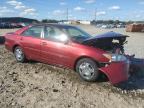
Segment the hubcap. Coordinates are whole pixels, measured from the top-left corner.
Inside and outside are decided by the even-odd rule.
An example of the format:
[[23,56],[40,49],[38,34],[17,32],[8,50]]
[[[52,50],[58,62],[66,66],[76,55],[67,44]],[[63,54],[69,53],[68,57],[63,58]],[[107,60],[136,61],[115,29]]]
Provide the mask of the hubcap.
[[15,51],[15,55],[17,60],[20,61],[23,59],[23,53],[21,49],[16,49]]
[[82,63],[79,67],[79,71],[82,76],[87,79],[90,79],[94,74],[94,67],[89,63],[86,62]]

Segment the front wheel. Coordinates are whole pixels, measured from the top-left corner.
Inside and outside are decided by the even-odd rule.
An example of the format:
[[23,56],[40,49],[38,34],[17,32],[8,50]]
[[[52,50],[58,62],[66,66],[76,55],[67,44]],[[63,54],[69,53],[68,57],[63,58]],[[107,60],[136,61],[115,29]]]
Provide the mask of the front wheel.
[[16,46],[18,47],[15,47],[14,52],[15,57],[18,62],[24,63],[26,60],[25,54],[24,53],[21,47],[20,46]]
[[77,63],[76,67],[76,71],[79,73],[80,77],[86,81],[88,81],[92,82],[97,80],[99,75],[99,73],[97,65],[94,61],[88,58],[82,58],[84,59],[80,59]]

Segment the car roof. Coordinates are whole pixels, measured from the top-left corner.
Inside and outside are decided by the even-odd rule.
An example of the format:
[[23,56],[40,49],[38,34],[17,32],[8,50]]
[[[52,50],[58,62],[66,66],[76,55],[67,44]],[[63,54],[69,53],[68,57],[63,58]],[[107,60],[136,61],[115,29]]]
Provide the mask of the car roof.
[[63,24],[51,23],[41,23],[39,24],[34,24],[31,26],[52,26],[62,28],[74,27],[76,26]]

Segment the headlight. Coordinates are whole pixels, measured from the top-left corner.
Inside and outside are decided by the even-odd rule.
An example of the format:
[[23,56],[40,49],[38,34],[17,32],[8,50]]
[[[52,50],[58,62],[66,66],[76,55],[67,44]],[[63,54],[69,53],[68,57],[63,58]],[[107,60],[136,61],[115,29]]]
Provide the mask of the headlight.
[[115,62],[122,61],[126,61],[127,59],[124,55],[116,54],[103,54],[104,56],[110,60],[110,62]]
[[127,59],[125,56],[117,54],[112,54],[112,58],[111,61],[126,61]]

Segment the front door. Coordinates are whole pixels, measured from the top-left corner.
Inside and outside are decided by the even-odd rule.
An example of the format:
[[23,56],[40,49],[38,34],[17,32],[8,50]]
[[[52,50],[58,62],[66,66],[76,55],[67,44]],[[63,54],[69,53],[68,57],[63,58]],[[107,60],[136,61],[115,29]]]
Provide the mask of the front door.
[[41,52],[42,56],[41,56],[43,60],[51,64],[55,64],[60,65],[67,66],[66,61],[68,61],[70,58],[70,56],[68,56],[70,46],[69,45],[64,43],[65,39],[67,39],[67,38],[66,34],[59,29],[55,27],[53,27],[47,26],[46,28],[45,26],[45,31],[43,40],[41,42],[42,48]]

